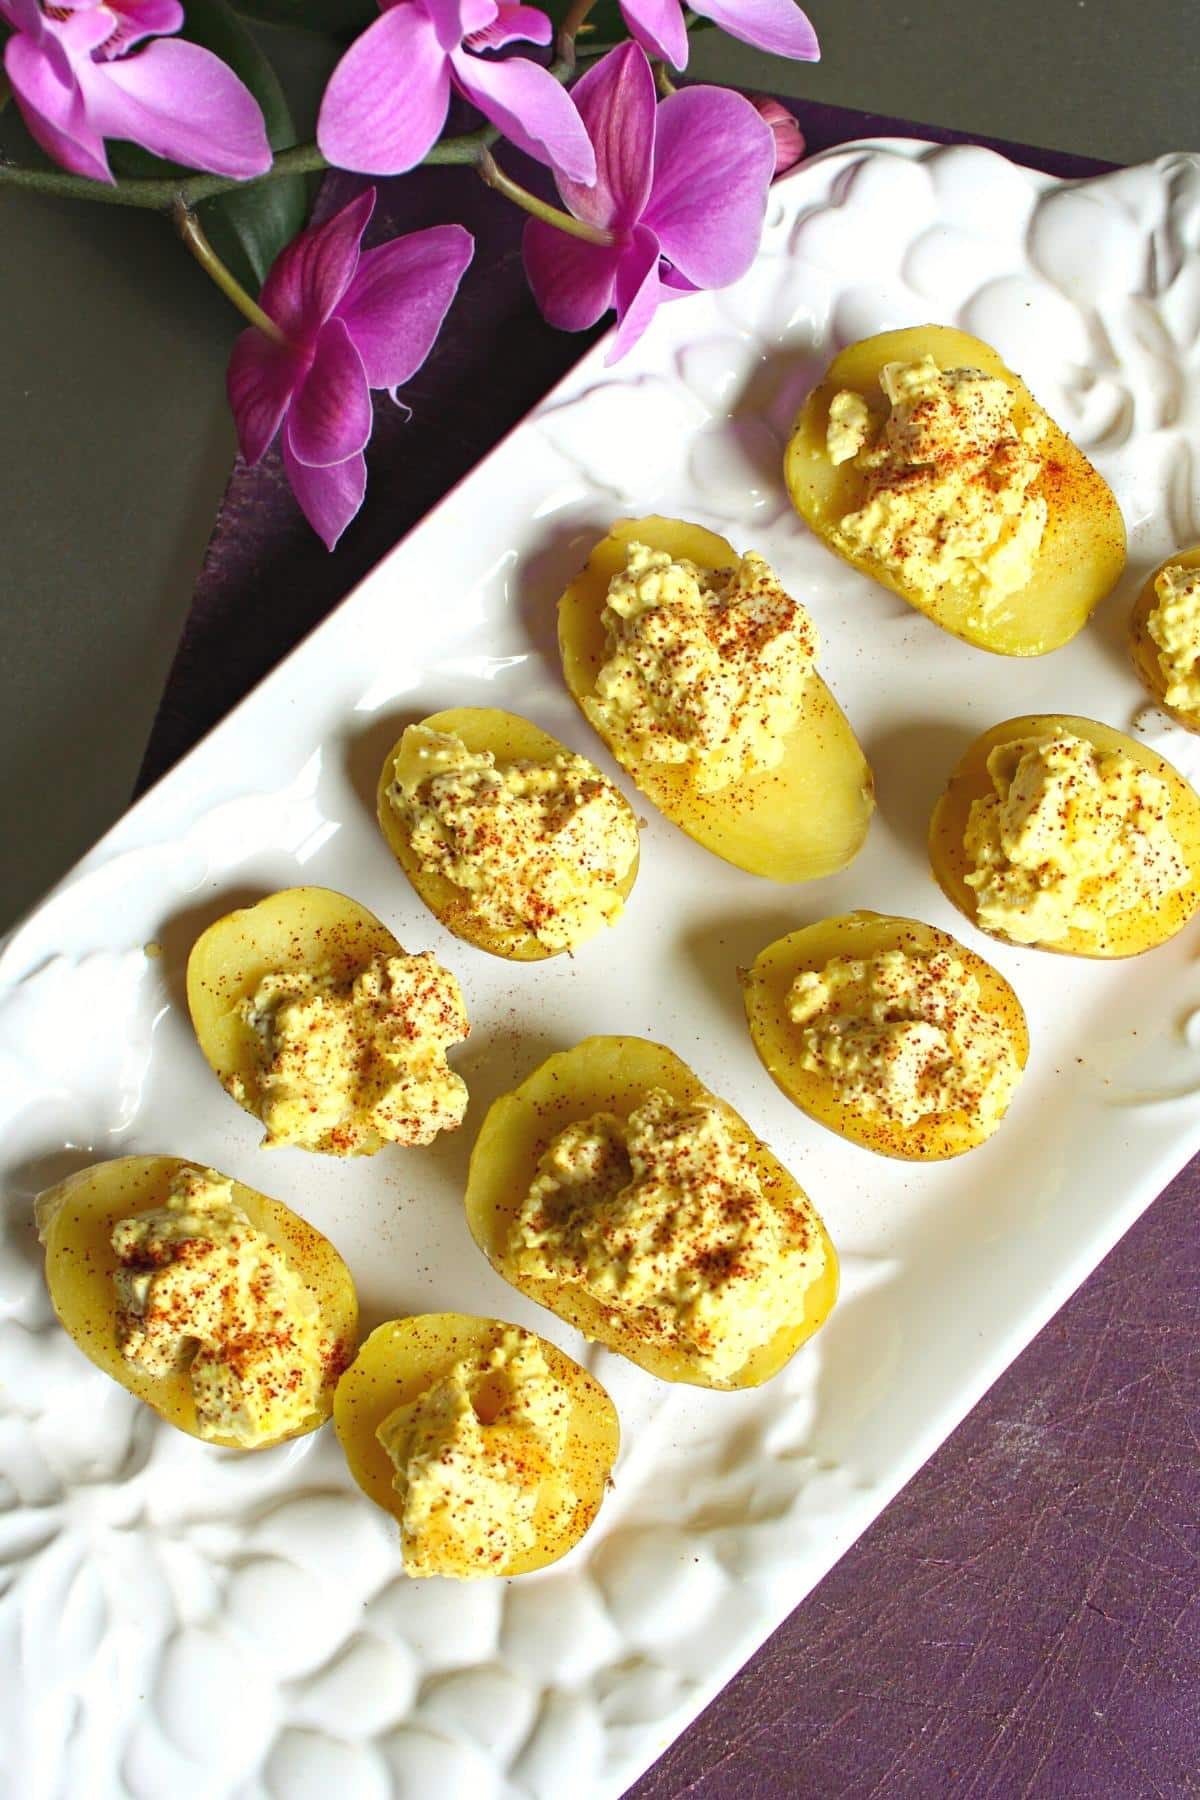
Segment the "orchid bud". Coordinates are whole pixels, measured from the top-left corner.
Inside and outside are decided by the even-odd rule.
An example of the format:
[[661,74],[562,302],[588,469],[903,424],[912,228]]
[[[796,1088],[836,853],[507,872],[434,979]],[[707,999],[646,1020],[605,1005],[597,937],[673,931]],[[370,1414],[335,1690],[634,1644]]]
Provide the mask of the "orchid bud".
[[775,178],[779,177],[797,164],[805,156],[806,140],[794,115],[777,100],[766,96],[750,96],[753,106],[772,131],[775,143]]

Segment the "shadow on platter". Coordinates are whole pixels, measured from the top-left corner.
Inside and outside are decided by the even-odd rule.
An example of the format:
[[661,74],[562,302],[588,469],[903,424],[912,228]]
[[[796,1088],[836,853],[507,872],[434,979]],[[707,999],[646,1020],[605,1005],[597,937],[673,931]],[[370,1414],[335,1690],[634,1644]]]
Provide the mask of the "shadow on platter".
[[[392,710],[372,717],[370,724],[360,731],[345,738],[343,748],[345,774],[359,802],[369,826],[378,836],[377,815],[377,790],[385,759],[408,727],[418,723],[437,708],[427,706]],[[383,846],[381,835],[378,842]]]
[[535,552],[519,565],[516,578],[518,588],[517,607],[532,647],[540,656],[558,682],[562,681],[557,626],[559,598],[585,566],[592,548],[606,536],[613,521],[575,516],[552,525]]
[[1145,581],[1157,564],[1139,561],[1127,567],[1112,592],[1101,601],[1081,631],[1080,637],[1088,636],[1099,646],[1128,687],[1128,710],[1126,716],[1107,721],[1122,730],[1129,730],[1129,719],[1144,706],[1152,702],[1152,697],[1134,667],[1131,648],[1130,624],[1135,603]]
[[[877,816],[924,868],[928,861],[927,844],[930,818],[951,773],[979,732],[966,724],[916,720],[888,728],[865,738],[864,751],[875,774]],[[874,910],[887,911],[888,895],[880,893],[874,900]]]
[[508,1318],[515,1308],[528,1306],[492,1268],[469,1234],[464,1205],[471,1153],[486,1114],[496,1100],[515,1089],[548,1057],[570,1047],[562,1035],[526,1030],[513,1023],[471,1036],[461,1050],[451,1050],[451,1068],[468,1083],[469,1104],[462,1128],[442,1134],[430,1145],[401,1149],[385,1148],[369,1161],[403,1197],[399,1207],[428,1208],[424,1230],[415,1213],[411,1230],[400,1220],[399,1238],[404,1252],[388,1284],[386,1300],[360,1292],[362,1335],[382,1321],[431,1308],[429,1285],[432,1279],[439,1305]]
[[472,1033],[462,1051],[454,1054],[452,1066],[468,1085],[469,1103],[463,1126],[458,1132],[442,1135],[434,1144],[416,1154],[429,1158],[444,1178],[451,1177],[460,1195],[465,1195],[470,1155],[487,1112],[496,1100],[515,1089],[549,1057],[572,1046],[561,1032],[551,1033],[527,1029],[515,1024],[495,1026],[489,1033]]
[[741,972],[749,969],[761,951],[779,938],[825,916],[818,899],[797,888],[794,904],[786,905],[777,899],[760,913],[731,915],[726,911],[689,926],[677,939],[677,949],[700,988],[718,1002],[724,1015],[723,1023],[745,1042],[747,1054],[753,1057],[746,1019]]
[[38,1238],[33,1204],[38,1195],[103,1158],[102,1153],[83,1147],[62,1147],[29,1157],[4,1171],[3,1243],[4,1255],[35,1274],[40,1282],[43,1276],[44,1256]]
[[820,384],[838,347],[831,343],[819,349],[795,337],[789,344],[775,348],[753,363],[747,378],[732,398],[727,412],[734,421],[743,418],[766,422],[778,438],[780,449],[778,487],[780,498],[788,499],[782,471],[783,451],[799,413],[810,392]]

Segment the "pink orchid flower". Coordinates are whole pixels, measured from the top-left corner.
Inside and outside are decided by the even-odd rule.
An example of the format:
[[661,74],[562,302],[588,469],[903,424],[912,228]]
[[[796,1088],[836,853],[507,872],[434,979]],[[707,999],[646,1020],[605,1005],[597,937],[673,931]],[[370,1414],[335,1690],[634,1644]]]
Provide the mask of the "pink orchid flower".
[[253,466],[281,430],[283,466],[304,514],[331,551],[360,508],[367,483],[363,451],[372,430],[371,388],[393,390],[411,378],[427,357],[474,251],[473,237],[459,224],[440,225],[402,236],[363,252],[360,242],[374,209],[376,192],[373,186],[320,226],[302,231],[277,257],[258,302],[284,334],[280,344],[253,327],[237,339],[228,368],[227,389],[243,457]]
[[382,0],[383,12],[352,45],[333,72],[323,97],[316,138],[323,155],[337,167],[373,174],[399,174],[418,164],[441,134],[453,87],[474,104],[509,140],[537,160],[562,170],[571,180],[589,182],[594,178],[594,154],[570,97],[546,69],[524,57],[494,61],[474,53],[522,40],[546,45],[553,31],[546,14],[511,0]]
[[[819,43],[810,21],[793,0],[689,0],[694,11],[713,22],[731,36],[760,49],[791,60],[817,61],[820,56]],[[688,62],[689,42],[681,0],[619,0],[621,14],[632,35],[652,57],[663,59],[681,70]]]
[[540,308],[551,325],[568,330],[584,330],[615,305],[619,325],[609,363],[621,358],[645,331],[660,301],[688,292],[727,285],[747,271],[758,247],[775,160],[774,135],[747,99],[726,89],[698,86],[685,89],[656,104],[654,80],[647,58],[637,43],[626,43],[609,53],[579,80],[572,92],[597,154],[597,181],[591,189],[557,178],[560,197],[575,218],[611,233],[609,245],[580,240],[534,218],[525,226],[523,250],[526,272]]
[[[185,41],[168,41],[159,34],[178,32],[185,15],[179,0],[62,0],[46,13],[36,0],[0,0],[0,18],[14,30],[4,46],[4,68],[29,133],[50,157],[73,173],[112,183],[104,138],[124,139],[190,167],[241,178],[263,174],[273,161],[262,114],[250,91],[216,54]],[[148,36],[156,40],[129,55]]]

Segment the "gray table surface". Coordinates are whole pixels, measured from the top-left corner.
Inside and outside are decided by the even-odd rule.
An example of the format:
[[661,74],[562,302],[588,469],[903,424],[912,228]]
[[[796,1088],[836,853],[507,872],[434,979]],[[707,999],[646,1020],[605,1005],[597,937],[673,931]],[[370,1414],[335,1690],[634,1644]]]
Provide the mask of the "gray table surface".
[[[56,202],[0,188],[0,841],[0,929],[37,898],[124,809],[235,446],[222,382],[239,320],[157,218],[72,202]],[[825,52],[820,66],[782,64],[711,32],[696,44],[692,71],[724,80],[1129,162],[1196,145],[1200,25],[1194,0],[920,0],[883,7],[877,0],[810,0]],[[319,90],[322,70],[310,51],[271,32],[302,114]],[[0,119],[0,153],[19,156],[21,141],[11,117]]]

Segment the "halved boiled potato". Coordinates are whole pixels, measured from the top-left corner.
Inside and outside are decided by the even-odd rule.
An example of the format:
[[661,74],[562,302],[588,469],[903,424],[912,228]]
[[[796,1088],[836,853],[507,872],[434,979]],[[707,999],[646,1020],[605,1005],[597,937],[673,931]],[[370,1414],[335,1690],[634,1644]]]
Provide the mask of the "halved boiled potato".
[[[381,770],[377,794],[378,819],[387,842],[419,897],[450,932],[478,948],[514,961],[541,960],[558,953],[543,944],[529,928],[511,929],[497,926],[481,918],[470,893],[424,865],[413,849],[408,827],[388,798],[401,739],[390,749]],[[548,763],[570,751],[554,737],[518,715],[491,708],[451,708],[430,715],[419,723],[432,731],[457,736],[473,754],[492,753],[500,770],[517,761]],[[639,870],[637,857],[616,889],[624,901],[632,890]],[[631,813],[622,795],[621,804]]]
[[[187,1367],[155,1378],[125,1359],[118,1342],[117,1259],[110,1240],[117,1222],[163,1207],[173,1178],[181,1171],[204,1169],[177,1157],[127,1156],[87,1167],[37,1197],[37,1223],[46,1254],[46,1278],[53,1309],[73,1340],[89,1359],[173,1426],[208,1441],[239,1449],[235,1440],[203,1434],[198,1428]],[[321,1322],[323,1379],[320,1405],[300,1429],[284,1435],[300,1436],[318,1427],[331,1413],[335,1385],[353,1354],[357,1333],[357,1299],[351,1272],[330,1241],[282,1203],[234,1181],[231,1196],[255,1229],[274,1242],[316,1301]]]
[[978,982],[982,1006],[1004,1026],[1019,1068],[1025,1068],[1029,1047],[1026,1017],[1016,993],[999,972],[949,934],[919,921],[864,910],[823,920],[776,940],[759,954],[745,981],[745,1003],[752,1040],[765,1068],[783,1092],[808,1115],[850,1141],[882,1154],[908,1160],[938,1160],[958,1155],[983,1142],[1000,1121],[998,1117],[985,1124],[978,1115],[960,1109],[929,1114],[911,1126],[881,1111],[865,1109],[840,1097],[838,1086],[829,1075],[800,1066],[800,1029],[788,1015],[787,1002],[793,982],[804,971],[820,972],[832,958],[868,959],[893,950],[923,957],[938,952],[955,957]]
[[[379,1326],[368,1338],[338,1384],[334,1407],[335,1428],[353,1478],[371,1500],[399,1521],[404,1509],[395,1484],[396,1467],[375,1434],[394,1409],[413,1401],[465,1359],[483,1360],[512,1328],[498,1320],[451,1313],[435,1313],[394,1320]],[[617,1410],[599,1382],[555,1345],[537,1336],[536,1342],[552,1375],[570,1392],[572,1407],[564,1470],[578,1501],[566,1520],[544,1503],[535,1510],[536,1544],[486,1572],[505,1577],[531,1572],[561,1558],[583,1537],[599,1510],[620,1443]],[[457,1559],[453,1542],[446,1547],[446,1564],[437,1571],[450,1577],[481,1573],[474,1564]]]
[[[663,1379],[703,1386],[751,1387],[773,1377],[829,1316],[838,1292],[838,1261],[825,1227],[795,1179],[728,1104],[710,1092],[680,1058],[664,1046],[636,1037],[596,1036],[548,1059],[513,1092],[496,1100],[484,1120],[471,1157],[466,1198],[467,1220],[474,1238],[496,1270],[522,1292],[602,1344]],[[824,1247],[825,1261],[819,1276],[795,1296],[795,1319],[772,1334],[731,1379],[716,1382],[688,1356],[651,1344],[580,1286],[527,1278],[515,1269],[509,1251],[512,1230],[549,1142],[569,1126],[605,1111],[625,1120],[657,1088],[681,1105],[705,1103],[715,1106],[748,1149],[771,1205],[802,1211]]]
[[1188,710],[1168,704],[1165,698],[1167,683],[1159,657],[1159,648],[1149,633],[1147,621],[1159,602],[1154,588],[1157,578],[1167,567],[1181,567],[1188,570],[1200,568],[1200,545],[1194,545],[1167,558],[1148,576],[1139,593],[1132,612],[1130,623],[1131,651],[1135,668],[1151,694],[1161,708],[1190,730],[1200,732],[1200,710]]
[[[1099,753],[1124,755],[1164,781],[1172,798],[1168,824],[1190,873],[1186,884],[1163,899],[1155,909],[1143,905],[1109,919],[1103,935],[1074,929],[1058,942],[1026,946],[1089,958],[1114,959],[1142,953],[1169,939],[1184,926],[1200,906],[1200,796],[1169,763],[1145,745],[1100,722],[1069,715],[1032,715],[1001,722],[980,736],[960,760],[934,810],[929,831],[929,853],[933,874],[949,899],[981,930],[989,929],[979,923],[975,890],[965,882],[972,869],[965,852],[964,840],[972,803],[995,792],[986,765],[993,748],[1023,739],[1068,734],[1089,741]],[[1002,932],[992,931],[991,935],[1007,940]]]
[[[187,966],[187,1001],[200,1049],[228,1092],[253,1116],[261,1116],[263,1097],[260,1085],[260,1040],[240,1011],[241,1003],[253,996],[267,974],[315,970],[347,984],[376,956],[399,957],[406,954],[389,929],[366,908],[346,895],[320,887],[298,887],[273,893],[251,907],[235,910],[210,925],[195,942]],[[371,1128],[356,1126],[348,1151],[345,1130],[328,1133],[317,1147],[335,1154],[373,1154],[388,1141]]]
[[[949,632],[984,649],[1007,655],[1041,655],[1069,641],[1119,579],[1125,563],[1126,533],[1119,505],[1104,480],[989,344],[945,326],[927,325],[881,333],[850,345],[837,356],[799,414],[785,453],[785,479],[795,508],[834,552],[902,597]],[[906,588],[882,561],[844,549],[835,535],[843,517],[862,506],[867,494],[867,478],[852,460],[833,464],[826,443],[831,401],[842,390],[859,395],[877,416],[885,405],[878,375],[887,363],[916,361],[929,354],[942,369],[969,367],[1003,380],[1014,394],[1013,419],[1019,429],[1045,417],[1048,432],[1039,451],[1044,467],[1029,492],[1047,500],[1047,521],[1030,580],[987,615],[981,614],[978,595],[950,582],[929,593]]]
[[[685,769],[640,758],[617,738],[602,732],[605,743],[645,795],[694,840],[741,869],[784,883],[820,878],[846,866],[862,847],[874,803],[871,771],[849,725],[827,686],[814,671],[805,685],[803,710],[787,737],[782,762],[713,793],[700,792]],[[740,558],[728,541],[697,525],[654,516],[617,522],[591,553],[584,568],[559,600],[558,641],[567,683],[578,705],[595,693],[596,677],[609,656],[603,617],[610,580],[625,569],[627,545],[633,540],[710,570],[735,566]]]

